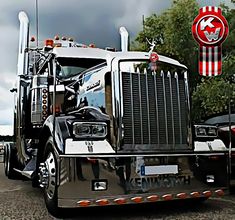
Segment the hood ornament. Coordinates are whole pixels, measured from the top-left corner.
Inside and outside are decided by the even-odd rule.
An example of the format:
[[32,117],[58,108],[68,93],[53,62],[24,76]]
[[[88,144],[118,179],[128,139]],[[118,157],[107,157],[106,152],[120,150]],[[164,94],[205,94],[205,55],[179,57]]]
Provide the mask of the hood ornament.
[[150,46],[150,50],[149,53],[150,55],[153,51],[156,45],[156,41],[153,39],[151,43],[148,39],[147,37],[146,39],[147,41]]

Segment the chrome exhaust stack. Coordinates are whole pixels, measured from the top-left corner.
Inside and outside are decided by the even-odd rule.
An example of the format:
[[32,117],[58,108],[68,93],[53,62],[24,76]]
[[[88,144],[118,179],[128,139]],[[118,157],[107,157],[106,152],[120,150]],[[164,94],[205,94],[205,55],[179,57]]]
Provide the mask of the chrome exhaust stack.
[[[29,157],[26,152],[25,147],[25,139],[22,131],[23,127],[23,107],[22,103],[23,95],[22,83],[21,80],[22,76],[27,75],[28,61],[28,55],[27,50],[29,43],[29,20],[27,15],[24,11],[20,11],[18,16],[20,24],[19,43],[18,57],[17,74],[17,91],[16,98],[17,96],[16,105],[16,109],[17,111],[15,121],[16,119],[16,122],[14,126],[14,129],[16,133],[16,145],[18,149],[18,153],[21,159],[23,157],[25,161],[29,159]],[[24,161],[20,161],[23,163]]]
[[18,60],[18,66],[17,73],[18,75],[22,75],[26,74],[28,63],[28,56],[27,58],[25,50],[28,48],[29,32],[29,20],[27,15],[24,11],[20,11],[18,17],[19,17],[20,25],[19,45]]
[[120,27],[119,32],[121,36],[121,51],[123,52],[127,52],[129,47],[129,34],[125,27]]

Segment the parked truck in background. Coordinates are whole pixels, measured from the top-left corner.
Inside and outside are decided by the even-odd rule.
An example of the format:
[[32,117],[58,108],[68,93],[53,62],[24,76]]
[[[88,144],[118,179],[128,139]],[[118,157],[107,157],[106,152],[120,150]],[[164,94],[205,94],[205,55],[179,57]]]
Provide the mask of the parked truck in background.
[[187,67],[175,60],[153,52],[153,45],[149,52],[128,51],[128,34],[124,27],[120,28],[121,38],[121,51],[113,51],[86,46],[69,40],[49,39],[45,41],[45,45],[41,47],[29,47],[29,21],[25,12],[20,12],[19,16],[20,24],[20,32],[17,79],[17,86],[14,90],[16,95],[14,133],[16,142],[5,146],[5,173],[10,178],[17,178],[19,174],[32,180],[33,185],[38,185],[42,187],[46,205],[50,213],[57,215],[62,208],[82,207],[144,203],[182,199],[207,199],[211,196],[222,196],[228,188],[228,175],[227,168],[228,152],[223,143],[217,137],[217,126],[196,125],[192,127],[190,119],[190,102]]

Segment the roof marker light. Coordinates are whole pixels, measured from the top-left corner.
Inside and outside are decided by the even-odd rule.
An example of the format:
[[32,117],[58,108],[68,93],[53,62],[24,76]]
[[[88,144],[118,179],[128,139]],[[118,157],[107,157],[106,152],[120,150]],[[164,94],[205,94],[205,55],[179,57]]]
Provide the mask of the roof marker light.
[[53,47],[54,45],[54,41],[51,39],[46,39],[45,42],[45,46],[48,47]]
[[96,47],[94,43],[90,43],[92,44],[89,44],[90,49],[91,48],[95,48]]
[[35,42],[35,37],[33,35],[30,40],[31,42]]
[[59,40],[59,38],[60,40],[59,35],[56,35],[54,38],[54,40]]

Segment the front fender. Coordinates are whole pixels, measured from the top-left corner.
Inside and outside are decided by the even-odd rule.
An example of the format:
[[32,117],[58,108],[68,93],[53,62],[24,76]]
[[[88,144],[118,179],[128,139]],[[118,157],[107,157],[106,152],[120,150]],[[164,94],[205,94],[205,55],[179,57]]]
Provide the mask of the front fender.
[[[40,145],[40,149],[44,149],[46,143],[49,137],[54,137],[55,144],[56,150],[59,152],[57,153],[63,154],[65,150],[65,145],[64,140],[69,137],[71,136],[69,129],[67,125],[67,119],[71,117],[69,116],[65,116],[55,117],[55,120],[54,119],[54,118],[51,114],[45,121],[40,135],[39,141],[40,139],[39,147]],[[55,125],[54,126],[54,121],[55,123]]]

